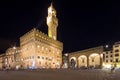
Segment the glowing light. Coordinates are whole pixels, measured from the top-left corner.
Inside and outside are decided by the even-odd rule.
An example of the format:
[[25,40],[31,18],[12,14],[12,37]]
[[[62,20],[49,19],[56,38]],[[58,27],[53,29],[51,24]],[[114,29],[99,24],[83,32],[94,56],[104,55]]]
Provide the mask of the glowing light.
[[51,6],[48,10],[48,13],[52,14],[52,8]]
[[42,50],[44,50],[44,47],[42,47]]
[[41,46],[38,45],[37,47],[39,48]]
[[58,62],[56,62],[56,68],[60,68],[60,63]]
[[16,49],[15,45],[13,48],[14,49]]
[[65,56],[68,56],[68,54],[65,54]]
[[107,45],[104,47],[108,48],[110,46]]
[[64,63],[62,67],[63,68],[68,68],[68,64],[66,63]]
[[104,68],[111,68],[112,67],[111,64],[103,64]]
[[35,67],[35,61],[33,59],[32,64],[29,68],[32,69],[36,68]]
[[100,54],[101,58],[103,57],[103,54]]
[[98,55],[99,54],[92,54],[91,57],[94,57]]

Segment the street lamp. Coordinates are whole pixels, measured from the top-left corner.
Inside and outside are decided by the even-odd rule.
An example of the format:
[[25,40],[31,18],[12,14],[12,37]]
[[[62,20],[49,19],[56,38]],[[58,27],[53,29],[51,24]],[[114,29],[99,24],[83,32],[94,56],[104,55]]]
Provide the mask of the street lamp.
[[68,54],[67,53],[63,55],[65,55],[67,58]]
[[13,49],[15,50],[16,48],[14,45]]
[[108,48],[110,46],[107,45],[104,47]]
[[64,65],[63,63],[64,68],[68,68],[68,53],[67,53],[65,54],[64,55]]

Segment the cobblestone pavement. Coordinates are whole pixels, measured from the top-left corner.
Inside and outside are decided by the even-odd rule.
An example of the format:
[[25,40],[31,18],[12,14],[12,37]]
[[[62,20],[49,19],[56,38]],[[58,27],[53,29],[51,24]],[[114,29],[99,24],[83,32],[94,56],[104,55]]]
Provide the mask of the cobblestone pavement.
[[0,71],[0,80],[120,80],[120,71],[116,71],[113,73],[109,72],[111,71],[96,70],[83,70],[77,69],[73,70],[67,69],[60,69],[56,70],[27,70],[11,71]]

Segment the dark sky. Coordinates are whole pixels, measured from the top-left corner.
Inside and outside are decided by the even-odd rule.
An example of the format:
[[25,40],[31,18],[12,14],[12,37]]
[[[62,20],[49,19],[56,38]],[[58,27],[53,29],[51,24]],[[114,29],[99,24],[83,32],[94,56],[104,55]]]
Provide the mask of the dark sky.
[[[107,44],[110,44],[120,40],[120,3],[118,2],[107,0],[104,1],[100,0],[53,0],[53,4],[57,11],[57,16],[59,20],[58,33],[58,40],[62,41],[64,44],[64,49],[63,53],[68,52],[72,52],[81,50],[89,48]],[[15,45],[19,45],[19,37],[21,36],[30,30],[34,27],[36,27],[40,30],[46,33],[47,33],[46,19],[47,13],[47,9],[50,4],[50,0],[38,0],[40,1],[32,0],[23,0],[10,1],[4,0],[4,2],[0,2],[0,49],[0,53],[2,53],[9,47],[11,47]]]

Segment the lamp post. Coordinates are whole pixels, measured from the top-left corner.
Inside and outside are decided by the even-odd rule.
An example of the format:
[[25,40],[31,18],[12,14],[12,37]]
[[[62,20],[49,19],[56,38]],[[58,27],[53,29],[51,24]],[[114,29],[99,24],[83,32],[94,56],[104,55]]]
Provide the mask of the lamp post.
[[67,53],[65,54],[64,55],[64,65],[63,63],[64,68],[68,68],[68,53]]

